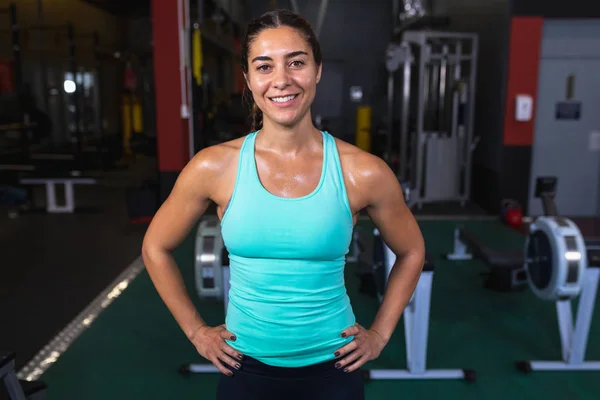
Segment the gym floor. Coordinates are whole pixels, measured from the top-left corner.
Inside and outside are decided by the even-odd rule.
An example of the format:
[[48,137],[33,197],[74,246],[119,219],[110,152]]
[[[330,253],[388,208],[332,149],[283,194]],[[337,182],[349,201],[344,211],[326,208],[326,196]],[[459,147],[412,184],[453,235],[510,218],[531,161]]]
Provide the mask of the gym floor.
[[[217,374],[183,375],[178,372],[180,364],[203,362],[178,327],[158,296],[138,258],[145,226],[129,226],[125,207],[125,184],[115,177],[104,184],[76,192],[82,204],[102,207],[102,213],[83,215],[26,215],[10,220],[2,214],[0,238],[6,247],[2,249],[5,268],[0,283],[0,310],[7,327],[0,330],[0,341],[17,351],[17,370],[21,369],[104,290],[119,294],[39,378],[48,384],[47,399],[115,399],[214,398]],[[451,251],[453,231],[457,224],[464,224],[496,249],[522,247],[523,236],[495,221],[483,218],[463,221],[422,218],[420,223],[430,254],[434,256],[436,265],[431,304],[428,356],[428,368],[468,368],[477,370],[477,381],[472,383],[455,380],[436,380],[372,381],[367,384],[367,399],[430,398],[461,399],[563,399],[568,396],[578,399],[595,399],[600,391],[600,380],[597,372],[538,372],[523,376],[513,365],[518,360],[560,359],[560,348],[554,304],[539,300],[528,290],[516,293],[496,293],[483,288],[481,275],[486,269],[479,261],[448,262],[442,256]],[[224,318],[222,304],[198,300],[194,284],[193,257],[194,231],[174,253],[191,295],[201,313],[209,323],[220,324]],[[368,326],[377,311],[378,300],[360,292],[356,264],[349,264],[346,275],[348,291],[359,322]],[[368,364],[367,368],[405,368],[404,329],[401,321],[395,334],[379,359]],[[596,306],[586,358],[600,360],[600,309]],[[140,273],[126,285],[118,285],[118,277],[129,264]],[[583,231],[596,232],[600,224],[592,224]],[[370,222],[361,220],[360,227],[369,228]]]
[[[17,371],[30,360],[104,289],[109,285],[124,268],[139,256],[145,226],[129,224],[125,199],[126,188],[155,174],[154,159],[139,158],[128,169],[101,173],[99,185],[75,187],[77,206],[94,208],[93,212],[80,214],[59,214],[27,213],[13,219],[8,216],[10,208],[0,206],[0,237],[2,260],[2,273],[0,281],[0,313],[3,319],[0,340],[4,347],[17,353],[16,367]],[[41,187],[35,190],[35,200],[43,206],[44,193]]]

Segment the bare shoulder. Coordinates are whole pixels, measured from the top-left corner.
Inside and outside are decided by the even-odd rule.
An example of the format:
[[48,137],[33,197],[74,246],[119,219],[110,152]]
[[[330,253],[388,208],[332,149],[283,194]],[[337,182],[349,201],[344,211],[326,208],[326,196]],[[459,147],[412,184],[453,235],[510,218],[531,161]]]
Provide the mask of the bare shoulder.
[[237,161],[240,150],[246,136],[207,147],[195,154],[185,167],[179,176],[177,181],[176,186],[188,192],[193,192],[212,198],[220,192],[224,184],[234,179],[237,168]]
[[352,180],[360,180],[362,184],[371,182],[376,183],[382,179],[396,178],[393,173],[385,161],[379,157],[345,141],[335,138],[342,165],[344,171],[344,175]]
[[186,168],[190,167],[192,169],[204,172],[210,172],[217,173],[222,172],[231,166],[232,162],[236,159],[238,155],[245,137],[241,137],[233,140],[221,143],[207,147],[201,150],[191,159]]

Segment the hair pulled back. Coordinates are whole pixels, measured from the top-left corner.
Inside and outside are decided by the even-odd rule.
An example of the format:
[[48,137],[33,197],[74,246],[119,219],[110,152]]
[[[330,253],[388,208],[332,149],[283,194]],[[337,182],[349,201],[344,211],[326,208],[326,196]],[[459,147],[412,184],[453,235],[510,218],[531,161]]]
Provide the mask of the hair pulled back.
[[[248,59],[250,46],[256,39],[263,30],[278,28],[284,26],[296,29],[304,38],[311,47],[315,61],[319,66],[322,61],[322,56],[319,42],[309,22],[302,16],[289,10],[282,9],[269,12],[262,15],[249,23],[241,50],[241,67],[244,74],[248,74],[249,66]],[[251,129],[254,131],[261,128],[263,116],[261,111],[254,102],[250,94],[250,99],[252,106],[252,125]]]

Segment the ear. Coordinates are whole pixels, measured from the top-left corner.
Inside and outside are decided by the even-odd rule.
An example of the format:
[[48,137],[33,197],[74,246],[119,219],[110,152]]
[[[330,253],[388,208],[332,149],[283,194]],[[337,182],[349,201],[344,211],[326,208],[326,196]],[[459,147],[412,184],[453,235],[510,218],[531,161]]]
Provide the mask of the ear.
[[322,72],[322,64],[323,63],[319,64],[317,74],[316,81],[317,85],[320,81]]

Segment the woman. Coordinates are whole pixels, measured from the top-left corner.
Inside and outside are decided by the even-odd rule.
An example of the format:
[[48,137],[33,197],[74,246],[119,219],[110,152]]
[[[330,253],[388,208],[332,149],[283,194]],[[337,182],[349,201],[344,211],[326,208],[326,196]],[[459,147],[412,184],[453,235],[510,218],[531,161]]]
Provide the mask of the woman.
[[[247,85],[252,94],[255,132],[241,138],[204,149],[197,154],[182,171],[170,195],[157,213],[147,232],[143,246],[144,261],[159,294],[197,351],[222,372],[218,388],[218,399],[305,399],[352,400],[365,398],[360,368],[364,363],[377,357],[389,340],[416,285],[424,260],[424,243],[418,226],[406,205],[397,178],[382,160],[314,128],[310,110],[321,75],[321,52],[316,37],[306,20],[288,10],[266,13],[249,25],[242,53],[242,66]],[[196,224],[211,203],[215,203],[230,261],[231,288],[225,325],[208,326],[193,306],[171,254]],[[388,288],[375,319],[368,329],[356,322],[344,284],[344,267],[354,225],[361,210],[366,210],[397,258],[389,279]]]

